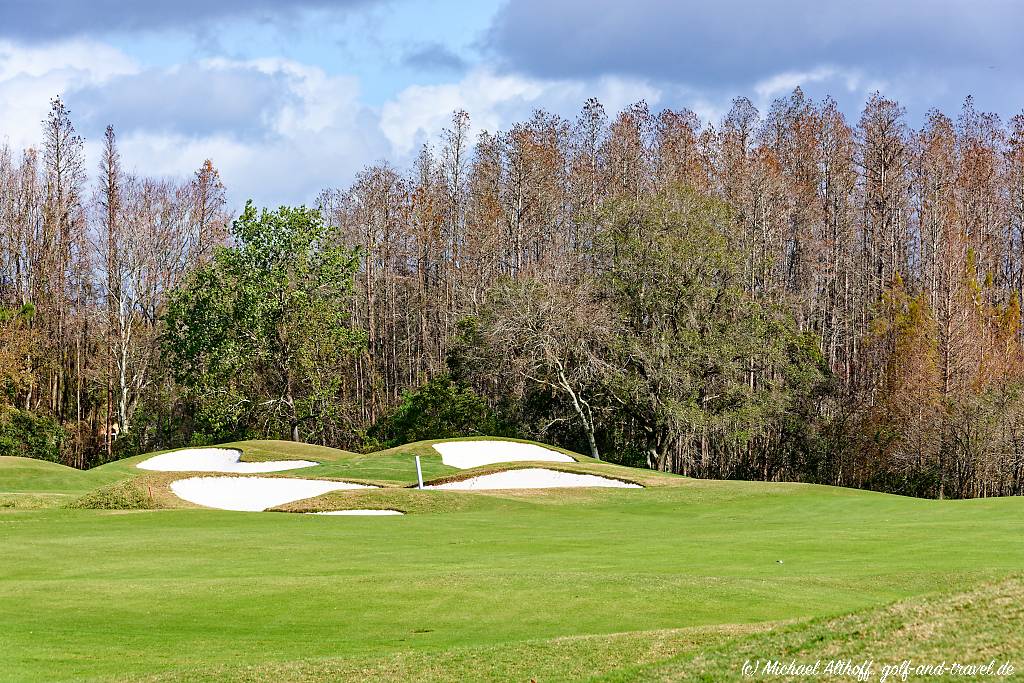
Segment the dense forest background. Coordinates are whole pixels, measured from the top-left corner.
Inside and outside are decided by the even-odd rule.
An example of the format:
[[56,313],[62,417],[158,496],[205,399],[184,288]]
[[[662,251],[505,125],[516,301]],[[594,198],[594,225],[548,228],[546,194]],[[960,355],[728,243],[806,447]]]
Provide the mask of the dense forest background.
[[100,167],[87,170],[70,113],[55,99],[37,150],[0,149],[0,454],[41,457],[83,467],[149,450],[259,436],[290,438],[365,451],[415,439],[482,433],[537,438],[619,462],[705,477],[811,481],[941,498],[1024,494],[1024,380],[1020,302],[1024,289],[1024,114],[1005,122],[966,103],[955,118],[934,110],[920,129],[911,128],[900,105],[876,93],[852,122],[830,101],[812,102],[798,89],[763,112],[741,97],[721,122],[705,122],[688,110],[651,112],[643,102],[611,115],[592,99],[573,122],[543,111],[506,131],[470,135],[469,116],[459,111],[437,145],[424,147],[412,168],[367,167],[350,187],[323,191],[312,208],[231,211],[218,172],[209,160],[185,181],[141,177],[123,170],[113,129],[108,128]]

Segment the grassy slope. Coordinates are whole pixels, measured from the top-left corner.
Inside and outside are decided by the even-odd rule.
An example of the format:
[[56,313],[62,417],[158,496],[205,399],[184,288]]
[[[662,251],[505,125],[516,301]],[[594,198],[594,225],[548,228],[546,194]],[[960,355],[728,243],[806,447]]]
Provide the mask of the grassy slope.
[[[823,667],[831,660],[848,659],[855,663],[870,662],[873,681],[908,659],[915,664],[983,665],[994,661],[996,669],[1007,661],[1016,667],[1017,674],[1007,678],[1014,681],[1024,673],[1020,657],[1024,650],[1024,577],[1014,576],[1003,580],[983,584],[966,591],[916,598],[835,618],[818,618],[726,642],[711,643],[705,648],[679,648],[679,652],[664,661],[631,665],[601,677],[604,683],[642,681],[654,682],[683,680],[716,682],[745,680],[741,667],[747,662],[754,664],[775,661],[811,664],[821,659]],[[929,680],[962,680],[982,677],[950,674],[918,677]],[[761,674],[760,679],[799,680]],[[900,680],[899,673],[890,675],[890,680]]]
[[[429,480],[457,476],[465,471],[443,464],[440,454],[431,446],[448,440],[426,440],[368,454],[347,454],[332,461],[324,462],[320,467],[300,470],[290,474],[294,476],[310,476],[368,480],[399,485],[408,485],[416,483],[415,456],[420,456],[424,479]],[[570,455],[582,463],[595,463],[593,459],[571,451],[542,443],[546,447]],[[470,437],[462,440],[495,440],[495,437]],[[495,471],[499,468],[480,468],[472,472]],[[514,439],[500,439],[525,443],[537,443],[529,441]],[[249,459],[247,451],[243,459]]]
[[75,490],[84,490],[92,483],[83,479],[81,471],[56,463],[20,457],[0,456],[0,492],[41,492]]
[[[377,678],[400,680],[410,669],[472,671],[482,656],[492,678],[572,679],[686,651],[691,640],[707,645],[750,624],[839,614],[946,587],[963,588],[1016,571],[1024,562],[1024,499],[928,501],[817,486],[673,479],[683,485],[633,490],[566,490],[444,496],[459,502],[431,507],[439,512],[391,518],[336,518],[197,510],[120,511],[64,510],[8,511],[0,515],[0,615],[0,680],[62,680],[153,675],[198,680],[258,680],[278,677],[314,680],[359,679],[344,671],[379,671]],[[655,638],[663,645],[649,645],[650,632],[683,628]],[[404,491],[410,497],[441,493]]]
[[[965,591],[922,596],[838,617],[809,619],[785,624],[759,624],[633,632],[594,636],[574,636],[483,647],[463,647],[440,651],[404,651],[373,659],[327,657],[322,659],[221,666],[213,671],[156,675],[150,680],[207,680],[212,675],[227,681],[287,680],[296,683],[317,683],[325,681],[387,681],[518,680],[527,681],[588,680],[598,683],[697,681],[712,683],[748,680],[805,680],[809,678],[757,675],[744,678],[742,664],[772,661],[812,663],[820,659],[824,668],[829,660],[872,661],[870,680],[877,681],[887,667],[897,667],[905,658],[919,663],[975,664],[1017,662],[1024,649],[1024,579],[1016,576]],[[965,680],[964,675],[929,676],[926,680]]]
[[211,671],[178,671],[144,678],[151,682],[220,680],[227,681],[287,681],[291,683],[364,682],[406,683],[410,681],[437,683],[456,681],[555,681],[586,680],[603,675],[614,675],[625,669],[634,670],[640,666],[659,663],[667,658],[696,653],[728,642],[740,635],[766,630],[767,624],[753,624],[563,637],[523,641],[510,644],[460,647],[439,651],[402,651],[375,658],[351,658],[331,657],[309,660],[221,666]]
[[53,507],[68,503],[90,490],[128,475],[115,472],[83,472],[60,464],[20,457],[0,456],[0,509]]
[[[100,507],[109,507],[125,501],[125,493],[132,499],[139,490],[148,494],[150,487],[161,488],[182,474],[165,475],[139,470],[137,464],[163,451],[158,451],[116,461],[84,472],[59,464],[25,458],[0,456],[0,509],[21,509],[57,507],[71,503],[85,494],[100,489],[85,502],[98,501]],[[283,476],[366,480],[385,485],[407,485],[416,482],[413,454],[424,453],[424,476],[431,478],[459,471],[443,465],[437,453],[423,444],[413,444],[383,453],[366,455],[320,446],[285,441],[255,440],[229,443],[222,446],[243,450],[242,460],[249,461],[307,459],[317,461],[320,465],[268,476]],[[155,507],[192,507],[161,490],[157,490]]]
[[[271,460],[303,459],[317,461],[320,465],[279,473],[277,476],[347,479],[374,481],[384,484],[402,486],[416,483],[415,456],[420,455],[425,480],[457,474],[464,471],[443,464],[440,455],[431,446],[444,440],[422,441],[368,454],[362,454],[321,446],[277,440],[252,440],[221,444],[226,448],[236,448],[242,451],[241,460],[251,462]],[[134,466],[164,450],[124,459],[95,468],[84,473],[96,485],[144,474]],[[585,464],[598,462],[586,456],[553,446],[541,445],[568,454]],[[471,437],[464,440],[483,440],[495,437]],[[526,443],[537,443],[523,440],[504,439]],[[26,460],[19,457],[9,460]],[[3,471],[0,463],[0,478]]]
[[[37,508],[56,507],[60,505],[104,509],[151,509],[196,507],[178,499],[169,491],[168,484],[187,474],[154,472],[137,469],[137,464],[158,454],[144,454],[81,472],[67,467],[12,457],[9,463],[0,463],[0,507]],[[416,481],[416,456],[421,456],[424,479],[440,481],[529,466],[521,463],[497,464],[465,471],[444,465],[432,446],[438,439],[407,444],[374,454],[357,454],[317,445],[269,440],[241,441],[222,444],[241,450],[243,461],[288,460],[304,459],[318,462],[315,466],[282,472],[266,473],[259,476],[302,477],[350,480],[390,487],[413,486]],[[549,467],[635,480],[654,485],[678,482],[678,477],[610,465],[561,449],[555,449],[576,459],[578,463],[545,464]],[[19,481],[19,485],[37,488],[38,477],[27,477],[18,468],[24,466],[31,468],[49,467],[59,472],[58,485],[60,493],[39,495],[18,494],[17,504],[5,504],[4,480]],[[343,499],[334,497],[302,507],[291,506],[293,510],[333,509],[342,505]],[[389,506],[404,511],[425,511],[414,499],[408,504]],[[388,492],[384,499],[401,502],[406,494]]]

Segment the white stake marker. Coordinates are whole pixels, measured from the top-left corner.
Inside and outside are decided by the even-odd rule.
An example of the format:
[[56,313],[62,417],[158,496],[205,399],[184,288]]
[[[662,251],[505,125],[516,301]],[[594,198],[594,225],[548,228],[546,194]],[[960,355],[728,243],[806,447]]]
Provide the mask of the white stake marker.
[[419,455],[415,456],[418,482],[418,488],[422,490],[424,486],[421,466],[420,457]]

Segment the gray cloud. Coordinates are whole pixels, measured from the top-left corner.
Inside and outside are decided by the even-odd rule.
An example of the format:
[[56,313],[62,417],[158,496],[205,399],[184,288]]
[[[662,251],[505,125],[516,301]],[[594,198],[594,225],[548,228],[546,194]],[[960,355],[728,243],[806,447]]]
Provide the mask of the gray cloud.
[[376,0],[177,0],[170,2],[158,0],[31,0],[0,0],[0,36],[25,41],[51,40],[76,36],[155,30],[197,28],[207,22],[239,17],[272,20],[303,10],[314,9],[342,9],[369,4]]
[[225,132],[236,138],[258,138],[266,135],[267,119],[292,97],[285,77],[279,73],[270,74],[245,66],[208,67],[193,63],[171,70],[151,70],[115,78],[102,84],[67,91],[64,95],[83,131],[100,131],[108,124],[125,133],[141,130],[182,134],[193,137]]
[[1011,0],[837,0],[828,3],[815,0],[685,2],[598,0],[511,0],[498,13],[483,43],[505,67],[543,77],[583,77],[608,73],[638,76],[704,87],[749,83],[778,73],[829,64],[879,70],[896,68],[906,71],[971,66],[981,69],[994,66],[1013,71],[1024,56],[1019,30],[1024,21],[1024,4]]
[[447,46],[434,42],[419,45],[406,52],[402,58],[403,65],[421,70],[441,70],[457,72],[464,71],[468,66],[466,61]]

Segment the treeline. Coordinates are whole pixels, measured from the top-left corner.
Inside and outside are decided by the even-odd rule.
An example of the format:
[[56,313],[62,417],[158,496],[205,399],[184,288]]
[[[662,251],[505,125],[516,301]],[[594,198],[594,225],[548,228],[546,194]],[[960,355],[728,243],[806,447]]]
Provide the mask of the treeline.
[[59,457],[81,466],[141,450],[252,435],[291,436],[349,448],[475,431],[542,438],[610,459],[705,477],[802,480],[951,498],[1024,493],[1024,405],[1022,401],[1020,300],[1024,282],[1024,115],[1005,122],[966,103],[955,120],[936,110],[915,130],[898,104],[875,94],[856,121],[848,121],[832,101],[812,102],[798,89],[763,112],[741,97],[720,122],[705,122],[689,111],[652,112],[641,102],[611,117],[593,100],[574,121],[543,112],[507,131],[470,136],[469,116],[459,112],[437,146],[425,147],[410,170],[370,166],[348,188],[323,192],[316,211],[243,212],[226,237],[223,189],[210,163],[184,184],[129,178],[120,170],[111,130],[94,194],[86,196],[80,144],[59,101],[46,124],[42,153],[0,153],[0,359],[9,426],[23,449],[62,429],[68,436]]
[[216,169],[206,160],[191,178],[183,182],[133,175],[122,170],[113,129],[107,127],[100,164],[91,174],[85,165],[82,138],[76,134],[68,109],[59,98],[52,101],[40,147],[17,152],[0,145],[0,454],[40,456],[83,468],[114,457],[114,442],[125,439],[120,452],[130,454],[128,435],[141,434],[132,444],[165,443],[176,430],[172,413],[174,390],[159,356],[160,319],[168,293],[198,264],[211,257],[214,245],[224,242],[226,214],[224,189]]
[[384,165],[367,168],[349,189],[324,193],[319,206],[349,244],[365,249],[352,320],[368,334],[368,349],[355,366],[358,423],[373,424],[422,379],[446,372],[472,387],[524,433],[588,450],[588,440],[609,457],[698,476],[801,480],[959,498],[1024,492],[1020,306],[1024,274],[1024,115],[1007,121],[976,110],[970,98],[955,119],[933,110],[919,130],[908,125],[903,107],[876,93],[856,121],[849,121],[831,100],[812,102],[799,89],[761,113],[744,97],[714,126],[688,111],[651,112],[642,102],[611,117],[593,100],[573,122],[542,111],[506,132],[469,137],[467,114],[458,113],[438,149],[425,149],[408,174]]

